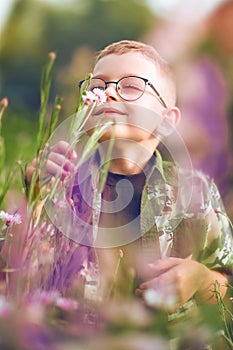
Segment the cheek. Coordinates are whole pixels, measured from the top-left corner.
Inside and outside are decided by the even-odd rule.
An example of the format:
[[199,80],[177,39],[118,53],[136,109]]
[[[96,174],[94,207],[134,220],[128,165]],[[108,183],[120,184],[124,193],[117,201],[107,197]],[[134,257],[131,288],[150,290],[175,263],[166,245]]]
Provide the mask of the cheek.
[[151,132],[147,131],[144,129],[136,127],[131,127],[130,132],[131,134],[131,138],[135,140],[135,141],[139,141],[148,139],[151,135]]
[[[134,132],[136,132],[141,137],[145,137],[149,135],[153,134],[154,130],[155,130],[159,129],[163,122],[164,118],[162,115],[162,112],[159,106],[156,106],[154,101],[151,101],[151,99],[148,99],[148,103],[146,104],[145,101],[139,103],[134,105],[128,116],[127,123],[128,121],[129,128],[131,127],[132,134]],[[145,104],[148,107],[146,108],[145,109]]]
[[141,98],[133,102],[134,105],[139,107],[143,107],[145,109],[145,113],[147,109],[148,110],[153,112],[156,114],[161,116],[163,111],[163,108],[157,98],[154,96],[144,94]]

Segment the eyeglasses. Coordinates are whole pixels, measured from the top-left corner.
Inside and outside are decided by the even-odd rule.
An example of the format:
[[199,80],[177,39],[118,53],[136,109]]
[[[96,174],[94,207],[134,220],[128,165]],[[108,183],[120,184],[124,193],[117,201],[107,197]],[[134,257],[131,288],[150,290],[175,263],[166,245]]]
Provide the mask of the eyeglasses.
[[79,88],[82,88],[86,90],[92,91],[96,88],[105,91],[109,84],[116,84],[116,90],[118,94],[123,100],[128,101],[135,101],[139,99],[144,93],[147,85],[151,87],[155,93],[159,101],[163,107],[168,108],[165,102],[156,89],[148,79],[137,76],[127,76],[122,78],[117,81],[110,81],[106,82],[103,78],[92,78],[91,81],[84,79],[79,82]]

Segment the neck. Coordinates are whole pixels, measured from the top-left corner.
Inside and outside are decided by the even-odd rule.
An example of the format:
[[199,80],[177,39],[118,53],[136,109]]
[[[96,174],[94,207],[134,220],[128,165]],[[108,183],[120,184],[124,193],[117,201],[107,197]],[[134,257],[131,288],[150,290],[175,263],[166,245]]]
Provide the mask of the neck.
[[[118,139],[114,141],[114,146],[112,152],[110,156],[111,161],[109,169],[110,172],[118,174],[129,175],[139,174],[143,169],[146,165],[152,156],[158,144],[151,144],[151,142],[147,144],[144,143],[143,145],[134,141]],[[101,158],[105,161],[107,160],[105,159],[109,145],[108,141],[100,144],[99,150]]]

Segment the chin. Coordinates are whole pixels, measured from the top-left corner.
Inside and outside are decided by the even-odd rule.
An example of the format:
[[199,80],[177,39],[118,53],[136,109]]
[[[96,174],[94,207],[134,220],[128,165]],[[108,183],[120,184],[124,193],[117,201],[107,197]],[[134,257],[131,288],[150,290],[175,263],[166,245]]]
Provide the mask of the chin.
[[[146,131],[136,127],[130,127],[126,125],[122,125],[118,124],[119,125],[110,126],[104,133],[99,140],[99,142],[101,142],[108,141],[112,139],[125,140],[130,140],[136,142],[140,142],[145,141],[151,138],[151,134]],[[92,129],[87,132],[88,137],[89,135],[90,137],[93,133],[94,129]]]

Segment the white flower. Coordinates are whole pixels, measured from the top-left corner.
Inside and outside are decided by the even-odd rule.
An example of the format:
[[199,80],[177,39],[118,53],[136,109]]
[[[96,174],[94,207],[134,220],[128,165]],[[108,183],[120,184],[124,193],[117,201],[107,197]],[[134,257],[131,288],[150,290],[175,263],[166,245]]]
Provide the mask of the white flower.
[[4,221],[4,222],[7,226],[12,225],[21,224],[21,218],[20,214],[16,213],[17,214],[10,214],[4,211],[0,211],[0,219]]
[[92,91],[86,91],[84,95],[82,95],[82,100],[83,98],[84,103],[90,103],[97,102],[97,105],[100,105],[106,102],[107,98],[107,97],[104,91],[97,88],[96,88]]
[[77,301],[74,300],[69,298],[59,297],[58,299],[57,297],[55,304],[56,302],[56,306],[62,309],[67,311],[72,310],[76,310],[78,308],[78,304]]
[[156,308],[160,308],[170,310],[175,306],[177,299],[174,293],[164,293],[164,291],[161,291],[150,288],[151,289],[147,289],[144,294],[144,299],[147,305]]
[[93,91],[93,93],[97,96],[98,100],[98,104],[100,105],[106,102],[107,101],[107,97],[105,91],[101,90],[97,88],[96,87]]

